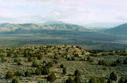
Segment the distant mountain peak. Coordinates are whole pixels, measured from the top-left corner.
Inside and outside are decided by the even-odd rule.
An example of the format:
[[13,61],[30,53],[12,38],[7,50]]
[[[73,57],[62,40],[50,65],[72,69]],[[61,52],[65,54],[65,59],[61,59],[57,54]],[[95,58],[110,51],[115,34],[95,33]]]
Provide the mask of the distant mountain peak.
[[127,23],[123,23],[125,24],[122,24],[113,28],[106,30],[105,32],[118,35],[127,35]]

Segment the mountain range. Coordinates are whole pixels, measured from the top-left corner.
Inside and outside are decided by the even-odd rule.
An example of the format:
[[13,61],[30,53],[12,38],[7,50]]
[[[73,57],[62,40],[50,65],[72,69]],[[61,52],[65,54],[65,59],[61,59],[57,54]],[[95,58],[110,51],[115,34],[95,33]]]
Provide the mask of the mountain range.
[[86,49],[123,49],[127,48],[127,35],[126,37],[127,31],[127,27],[126,29],[127,24],[123,24],[113,28],[104,30],[98,30],[98,31],[94,29],[90,29],[86,27],[78,25],[73,24],[69,24],[60,22],[58,23],[40,24],[26,23],[28,24],[14,24],[6,23],[0,24],[0,47],[11,46],[17,46],[21,45],[22,46],[30,44],[30,45],[39,44],[65,44],[78,45]]
[[92,31],[84,27],[79,25],[69,24],[62,23],[58,24],[47,24],[49,25],[45,24],[47,25],[37,24],[31,24],[33,23],[27,24],[15,24],[3,23],[5,24],[0,24],[0,32],[15,32],[19,31],[17,32],[21,31],[19,32],[26,31],[33,31],[34,30],[35,31],[40,30],[38,31],[43,30],[50,30],[65,31],[79,31],[84,32],[82,31],[88,32]]
[[106,33],[108,33],[116,35],[127,35],[127,23],[123,24],[122,24],[113,28],[105,30]]

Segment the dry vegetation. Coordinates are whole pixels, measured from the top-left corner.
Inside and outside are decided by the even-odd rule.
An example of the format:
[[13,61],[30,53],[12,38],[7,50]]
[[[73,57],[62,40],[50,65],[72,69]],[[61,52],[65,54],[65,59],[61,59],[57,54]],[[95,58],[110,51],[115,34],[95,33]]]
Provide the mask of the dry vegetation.
[[91,50],[87,51],[77,46],[62,45],[58,46],[59,45],[55,46],[36,46],[30,47],[14,48],[4,49],[0,49],[0,83],[45,83],[49,82],[60,83],[113,83],[111,82],[120,83],[127,83],[127,59],[126,54],[127,56],[127,51],[125,50],[117,50],[107,51],[95,50]]

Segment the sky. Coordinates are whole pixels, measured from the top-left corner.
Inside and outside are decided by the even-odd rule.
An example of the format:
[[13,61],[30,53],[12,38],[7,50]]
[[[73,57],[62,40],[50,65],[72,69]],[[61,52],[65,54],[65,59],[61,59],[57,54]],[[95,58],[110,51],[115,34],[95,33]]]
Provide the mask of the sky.
[[60,21],[68,23],[77,24],[82,24],[99,23],[115,23],[126,22],[127,20],[127,0],[0,0],[0,23],[44,23],[48,21]]

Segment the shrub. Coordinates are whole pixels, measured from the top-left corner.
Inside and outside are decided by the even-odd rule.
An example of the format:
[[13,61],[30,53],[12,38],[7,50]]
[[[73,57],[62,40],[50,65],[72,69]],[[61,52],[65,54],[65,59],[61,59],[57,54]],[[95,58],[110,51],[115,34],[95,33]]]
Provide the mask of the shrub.
[[92,58],[88,56],[87,59],[87,61],[92,62],[93,62],[93,59]]
[[99,78],[100,83],[106,83],[106,79],[104,77],[100,77],[102,78]]
[[33,57],[28,57],[28,62],[30,62],[34,61]]
[[57,64],[59,62],[57,60],[53,60],[54,64]]
[[19,65],[21,65],[21,59],[17,58],[15,58],[14,61],[15,62]]
[[127,79],[125,79],[124,83],[127,83]]
[[27,70],[25,73],[25,77],[30,77],[31,75],[30,71]]
[[70,77],[66,80],[66,83],[75,83],[73,79]]
[[13,78],[14,75],[13,74],[11,71],[8,71],[6,75],[6,79],[10,79]]
[[46,65],[46,67],[51,68],[53,66],[53,62],[48,62]]
[[42,55],[37,55],[37,59],[40,60],[42,59]]
[[75,83],[81,83],[80,77],[78,76],[77,75],[74,79]]
[[11,57],[12,55],[11,51],[10,53],[9,51],[7,54],[7,57]]
[[100,65],[105,65],[106,66],[107,65],[105,61],[103,60],[99,60],[98,63]]
[[33,60],[32,67],[38,67],[38,64],[36,60],[34,62]]
[[44,75],[48,75],[50,72],[49,73],[49,68],[45,67],[44,67],[41,72],[43,76]]
[[20,83],[18,78],[13,78],[12,81],[12,83]]
[[126,58],[123,63],[123,64],[127,64],[127,58]]
[[113,71],[110,75],[110,79],[116,81],[117,79],[117,74],[114,72]]
[[63,71],[64,76],[67,72],[66,68],[64,66]]
[[56,80],[56,77],[54,73],[51,73],[47,78],[48,81],[53,82]]
[[38,67],[35,71],[36,76],[37,75],[40,75],[41,73],[41,69],[39,68]]
[[1,62],[3,63],[7,61],[4,56],[1,56]]
[[89,81],[88,83],[98,83],[96,77],[92,77]]
[[124,83],[124,79],[125,78],[121,77],[118,83]]
[[21,71],[17,71],[13,74],[17,76],[22,76],[23,75]]
[[111,79],[108,79],[107,83],[113,83]]
[[64,65],[62,64],[61,63],[60,68],[64,68]]
[[76,70],[74,73],[75,76],[81,76],[81,74],[79,70]]

